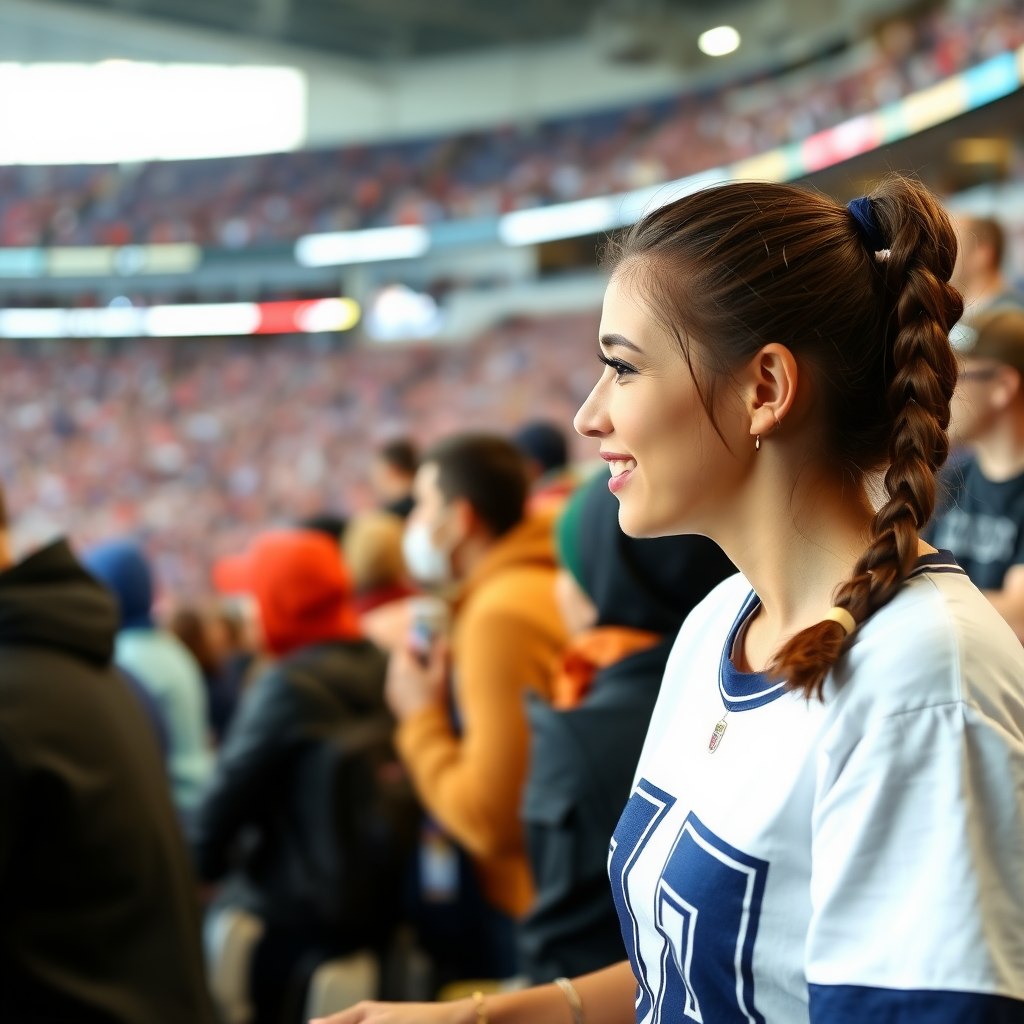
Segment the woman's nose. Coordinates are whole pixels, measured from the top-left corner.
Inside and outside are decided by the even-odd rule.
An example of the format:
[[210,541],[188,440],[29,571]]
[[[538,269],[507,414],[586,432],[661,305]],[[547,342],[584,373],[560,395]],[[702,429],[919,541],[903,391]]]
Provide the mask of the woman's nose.
[[612,426],[603,399],[601,382],[599,381],[581,407],[574,418],[573,424],[576,431],[583,436],[590,437],[603,437],[611,432]]

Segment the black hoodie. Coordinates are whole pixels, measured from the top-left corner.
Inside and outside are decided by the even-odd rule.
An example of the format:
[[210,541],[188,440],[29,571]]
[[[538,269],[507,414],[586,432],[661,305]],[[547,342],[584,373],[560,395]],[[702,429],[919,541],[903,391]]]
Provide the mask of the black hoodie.
[[572,710],[559,711],[537,698],[530,701],[531,759],[522,808],[536,890],[535,904],[519,928],[520,967],[536,983],[587,973],[626,958],[607,875],[608,843],[629,793],[668,657],[677,632],[686,615],[718,583],[736,570],[717,546],[705,537],[679,536],[640,541],[626,536],[618,526],[618,503],[602,475],[582,487],[574,501],[581,503],[576,535],[580,583],[597,608],[599,626],[626,626],[664,635],[661,643],[633,654],[598,672],[584,701]]
[[204,982],[196,894],[156,745],[142,709],[111,662],[118,615],[113,597],[80,566],[63,540],[47,547],[0,575],[0,1019],[11,1024],[107,1024],[212,1024],[214,1017]]

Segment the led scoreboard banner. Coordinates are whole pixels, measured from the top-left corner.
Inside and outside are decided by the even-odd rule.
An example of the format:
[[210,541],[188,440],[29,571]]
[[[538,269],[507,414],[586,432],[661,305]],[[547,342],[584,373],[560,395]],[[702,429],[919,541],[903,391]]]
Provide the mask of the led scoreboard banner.
[[161,305],[146,307],[125,306],[97,308],[11,308],[0,310],[0,338],[24,339],[61,338],[230,336],[272,334],[336,332],[349,330],[358,323],[361,311],[358,303],[348,298],[327,298],[310,301]]

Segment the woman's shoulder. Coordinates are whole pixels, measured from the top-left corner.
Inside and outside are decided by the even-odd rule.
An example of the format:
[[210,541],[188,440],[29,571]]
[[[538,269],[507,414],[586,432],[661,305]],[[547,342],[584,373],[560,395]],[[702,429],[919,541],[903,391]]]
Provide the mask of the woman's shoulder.
[[957,702],[974,706],[986,714],[1010,715],[1019,720],[1024,705],[1024,650],[1011,629],[972,582],[954,563],[944,566],[937,563],[916,572],[894,599],[862,626],[849,653],[833,674],[833,692],[847,691],[846,699],[872,718],[891,716]]

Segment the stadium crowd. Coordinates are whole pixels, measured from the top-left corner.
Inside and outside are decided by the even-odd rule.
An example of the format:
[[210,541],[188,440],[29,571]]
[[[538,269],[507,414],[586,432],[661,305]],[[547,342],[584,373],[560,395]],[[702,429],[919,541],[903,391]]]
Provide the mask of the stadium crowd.
[[236,248],[293,241],[302,233],[491,216],[511,210],[628,190],[706,170],[802,139],[859,114],[874,110],[1024,42],[1024,3],[1015,2],[972,13],[944,10],[885,24],[872,40],[794,71],[631,108],[485,132],[391,144],[229,159],[154,163],[137,167],[0,167],[0,246],[154,243],[190,241],[214,247]]
[[[705,1008],[750,998],[738,958],[759,939],[779,961],[756,962],[759,1002],[796,1008],[771,1019],[862,1020],[866,1004],[901,1009],[888,1020],[993,1023],[1018,1018],[1023,1003],[1020,792],[1024,670],[1024,302],[1002,275],[1004,239],[996,223],[963,224],[958,281],[971,305],[958,366],[947,339],[964,310],[950,281],[956,240],[950,220],[920,184],[896,177],[846,210],[817,193],[771,184],[724,188],[661,209],[612,246],[598,365],[595,316],[509,323],[469,347],[395,350],[297,348],[283,341],[79,343],[0,349],[0,1018],[13,1024],[290,1024],[344,1010],[359,998],[449,999],[459,1010],[360,1006],[341,1019],[627,1021],[636,1012],[637,980],[667,968],[684,932],[640,924],[632,901],[641,883],[653,892],[646,912],[701,902],[701,957],[715,968],[694,970]],[[738,563],[771,555],[797,594],[818,588],[804,625],[765,646],[782,645],[788,687],[751,662],[768,617],[747,581],[709,535],[732,526]],[[960,976],[913,988],[859,983],[868,946],[910,931]],[[663,267],[628,277],[713,208],[702,296],[674,286],[636,295]],[[686,297],[685,316],[709,316],[682,352],[659,303]],[[823,987],[805,976],[809,933],[837,974]],[[748,833],[769,862],[730,845],[700,819]],[[961,446],[934,519],[934,477],[953,438]],[[883,453],[889,469],[879,513],[863,478]],[[749,350],[715,371],[702,338]],[[971,816],[1000,815],[991,842],[971,845]],[[874,607],[831,595],[885,584],[892,590]],[[954,907],[967,938],[917,917]],[[883,277],[885,264],[919,259],[905,281]],[[830,874],[810,855],[826,846],[845,869]],[[689,988],[668,978],[660,991],[685,999]],[[590,468],[597,445],[612,477]]]
[[[387,435],[407,433],[426,444],[459,428],[510,430],[531,414],[568,424],[593,376],[595,316],[581,315],[507,324],[468,346],[404,349],[400,357],[386,346],[317,351],[301,343],[250,341],[133,341],[100,348],[88,342],[61,342],[51,347],[7,345],[0,350],[0,399],[9,411],[0,424],[0,477],[11,482],[9,499],[16,523],[30,543],[64,531],[84,544],[129,532],[144,540],[163,588],[183,595],[202,595],[213,559],[247,544],[259,529],[323,512],[346,514],[361,510],[371,501],[366,478],[374,449]],[[578,438],[573,446],[576,457],[594,456],[592,446]]]

